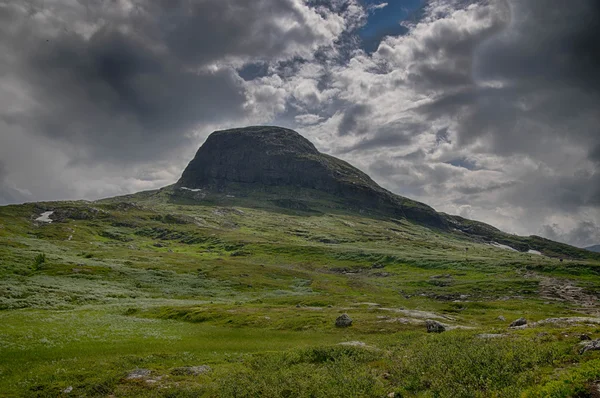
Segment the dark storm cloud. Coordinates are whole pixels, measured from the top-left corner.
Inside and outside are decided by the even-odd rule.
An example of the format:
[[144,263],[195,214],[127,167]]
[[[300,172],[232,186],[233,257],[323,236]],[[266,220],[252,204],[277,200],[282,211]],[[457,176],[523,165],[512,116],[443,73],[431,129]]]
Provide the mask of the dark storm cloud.
[[42,104],[37,113],[18,116],[33,130],[52,138],[87,147],[91,156],[133,161],[151,158],[167,148],[174,148],[186,143],[185,133],[200,121],[212,123],[225,116],[239,116],[244,98],[231,71],[219,71],[214,73],[185,71],[180,65],[171,63],[136,39],[108,26],[100,30],[87,41],[77,35],[66,33],[46,43],[38,43],[37,51],[32,51],[26,63],[27,81],[32,84],[36,99]]
[[588,247],[597,244],[598,240],[596,239],[600,238],[600,227],[589,221],[580,221],[575,228],[568,232],[562,232],[560,226],[555,224],[551,225],[544,225],[541,232],[547,238],[558,241],[566,241],[578,247]]
[[363,123],[363,119],[371,113],[371,107],[364,104],[355,104],[345,109],[341,122],[338,127],[338,135],[343,136],[347,135],[360,134],[364,133],[368,131],[367,126]]
[[146,161],[167,155],[170,151],[190,143],[195,126],[227,121],[233,123],[244,116],[246,99],[242,79],[238,77],[234,67],[222,66],[226,62],[242,63],[246,59],[268,60],[306,55],[332,38],[339,29],[334,22],[330,30],[319,25],[320,17],[291,0],[284,1],[264,0],[249,2],[238,0],[184,1],[133,1],[130,8],[120,9],[117,4],[101,1],[83,1],[75,4],[37,2],[27,9],[5,3],[0,9],[2,28],[0,64],[26,85],[33,104],[28,110],[0,110],[2,120],[65,144],[70,150],[73,162],[96,162],[105,159],[121,162]]
[[[567,2],[560,0],[512,0],[512,22],[502,34],[497,34],[490,40],[477,42],[477,52],[469,58],[474,68],[458,68],[463,62],[447,64],[458,74],[461,70],[472,70],[475,80],[451,83],[455,88],[454,92],[444,92],[437,100],[423,108],[431,118],[446,116],[456,118],[458,123],[456,129],[461,144],[468,144],[480,137],[487,138],[492,151],[504,154],[517,152],[530,153],[537,150],[548,151],[547,147],[540,145],[541,141],[568,139],[576,138],[593,148],[600,143],[597,125],[600,121],[600,76],[598,72],[600,68],[600,3],[594,0]],[[469,42],[457,48],[473,49],[473,43]],[[451,58],[465,59],[459,53],[447,55]],[[447,84],[435,78],[434,83],[440,87]],[[497,82],[491,86],[481,86],[480,82]],[[448,34],[448,40],[452,40],[452,34]],[[465,56],[471,49],[461,53]]]
[[7,178],[7,171],[4,162],[0,161],[0,205],[24,202],[28,198],[21,192],[20,192],[8,183]]

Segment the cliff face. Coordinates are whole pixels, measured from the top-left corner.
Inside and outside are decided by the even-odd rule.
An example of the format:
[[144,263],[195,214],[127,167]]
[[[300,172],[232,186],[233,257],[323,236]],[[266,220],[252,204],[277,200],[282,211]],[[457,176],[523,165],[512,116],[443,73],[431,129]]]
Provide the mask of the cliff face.
[[311,142],[292,130],[276,127],[261,126],[219,131],[211,134],[185,170],[181,178],[176,185],[180,187],[226,192],[231,189],[254,191],[263,188],[290,187],[312,189],[336,196],[354,207],[373,210],[399,218],[404,218],[430,226],[446,228],[446,221],[429,206],[395,195],[376,184],[369,176],[347,163],[334,157],[320,153]]

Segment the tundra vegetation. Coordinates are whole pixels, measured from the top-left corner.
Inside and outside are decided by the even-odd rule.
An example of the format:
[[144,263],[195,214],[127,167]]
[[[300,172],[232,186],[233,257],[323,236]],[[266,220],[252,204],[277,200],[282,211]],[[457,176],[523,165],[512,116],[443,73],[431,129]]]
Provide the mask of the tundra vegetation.
[[[567,259],[507,250],[489,244],[400,219],[366,216],[354,211],[314,211],[296,199],[263,200],[217,195],[197,200],[198,192],[170,187],[161,190],[94,202],[52,202],[0,207],[0,395],[32,397],[82,396],[205,397],[596,397],[600,378],[600,351],[581,349],[586,341],[600,338],[597,298],[600,287],[600,262],[593,258]],[[350,326],[336,328],[336,319],[345,313],[352,321]],[[51,222],[36,221],[41,213],[50,211]],[[509,328],[511,322],[525,317],[527,324]],[[427,333],[432,324],[438,333]]]

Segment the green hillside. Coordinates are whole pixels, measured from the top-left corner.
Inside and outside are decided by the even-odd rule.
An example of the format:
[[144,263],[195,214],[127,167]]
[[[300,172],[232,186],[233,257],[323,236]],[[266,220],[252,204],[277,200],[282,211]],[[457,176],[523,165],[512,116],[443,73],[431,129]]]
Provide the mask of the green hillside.
[[[307,189],[288,191],[264,189],[245,196],[170,188],[95,202],[52,202],[0,207],[0,395],[29,397],[84,396],[194,397],[198,396],[337,397],[448,397],[588,396],[600,374],[600,353],[592,350],[580,355],[580,336],[600,337],[597,295],[600,290],[600,262],[591,258],[556,258],[493,247],[480,231],[461,232],[422,226],[409,220],[356,211],[334,197]],[[425,320],[435,320],[446,326],[445,333],[426,333]],[[350,328],[335,327],[336,318],[345,312],[354,320]],[[510,322],[525,316],[529,327],[509,329]],[[50,212],[51,223],[36,220],[43,212]],[[555,252],[564,246],[546,242],[549,251]],[[566,321],[543,321],[557,317],[572,318]]]

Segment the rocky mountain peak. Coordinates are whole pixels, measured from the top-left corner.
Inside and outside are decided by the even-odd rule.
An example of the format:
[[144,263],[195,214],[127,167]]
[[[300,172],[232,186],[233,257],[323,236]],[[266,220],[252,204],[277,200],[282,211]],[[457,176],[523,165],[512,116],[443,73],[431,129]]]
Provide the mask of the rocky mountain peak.
[[183,173],[176,186],[188,188],[245,195],[253,192],[286,188],[288,194],[290,189],[324,193],[336,198],[350,208],[362,211],[376,212],[399,218],[405,218],[425,224],[444,228],[446,224],[436,211],[424,204],[395,195],[379,186],[366,174],[344,161],[319,152],[312,143],[294,131],[280,127],[259,126],[213,132],[198,151]]

